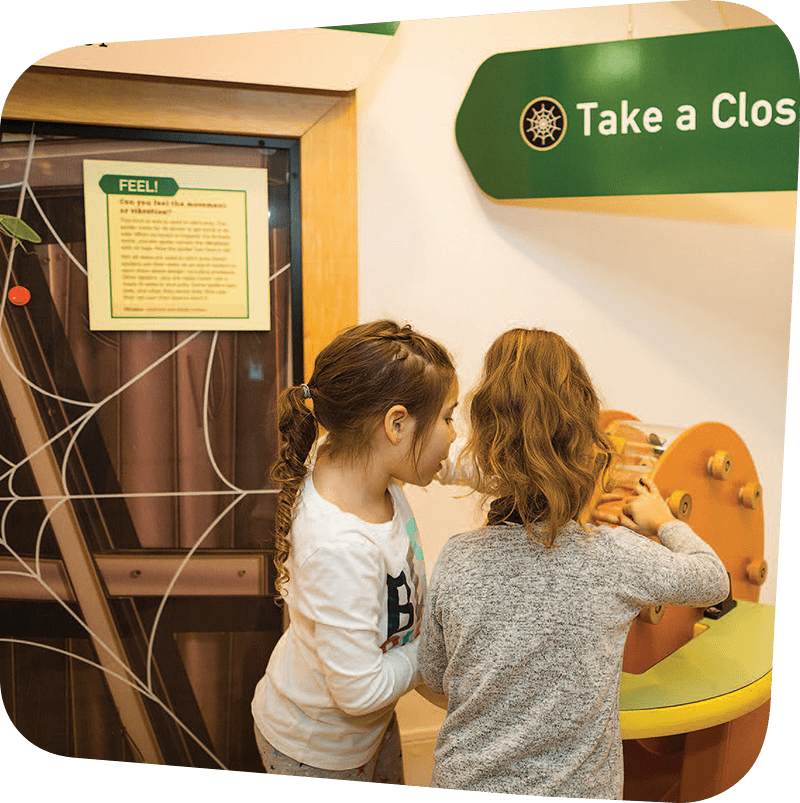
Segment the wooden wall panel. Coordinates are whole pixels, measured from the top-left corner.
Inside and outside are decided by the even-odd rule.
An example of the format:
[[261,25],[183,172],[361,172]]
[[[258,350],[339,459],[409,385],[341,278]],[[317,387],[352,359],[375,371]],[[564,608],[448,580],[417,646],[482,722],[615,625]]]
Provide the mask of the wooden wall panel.
[[22,74],[10,91],[3,110],[3,117],[59,123],[71,123],[281,137],[301,137],[347,93],[327,91],[304,91],[217,82],[168,79],[74,70],[32,67]]
[[301,139],[301,192],[303,228],[303,300],[305,332],[304,356],[306,378],[310,377],[315,356],[338,331],[357,322],[357,218],[356,109],[355,96],[343,100]]

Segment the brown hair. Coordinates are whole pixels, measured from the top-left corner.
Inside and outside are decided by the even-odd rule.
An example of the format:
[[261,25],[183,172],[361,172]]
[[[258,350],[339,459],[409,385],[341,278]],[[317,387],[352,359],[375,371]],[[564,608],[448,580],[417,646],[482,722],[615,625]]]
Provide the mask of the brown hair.
[[455,370],[449,353],[435,341],[393,321],[381,320],[352,327],[340,333],[316,358],[313,372],[306,385],[313,405],[313,412],[307,405],[303,386],[290,387],[280,394],[278,405],[279,453],[270,475],[280,490],[276,511],[275,543],[276,588],[280,595],[289,577],[286,564],[291,548],[289,536],[297,493],[308,469],[307,459],[321,428],[327,431],[325,447],[328,454],[353,459],[364,456],[371,438],[380,426],[386,413],[394,405],[404,405],[416,424],[411,453],[417,455],[416,445],[423,442],[443,405],[455,379]]
[[[610,461],[612,447],[599,425],[599,399],[581,359],[560,335],[544,330],[519,328],[508,331],[498,337],[486,353],[482,378],[469,399],[471,433],[463,451],[473,461],[480,479],[479,491],[496,498],[489,515],[489,524],[515,519],[521,521],[528,533],[549,548],[553,545],[560,529],[569,521],[577,517],[590,501],[598,478]],[[533,522],[547,522],[541,537],[533,527]]]

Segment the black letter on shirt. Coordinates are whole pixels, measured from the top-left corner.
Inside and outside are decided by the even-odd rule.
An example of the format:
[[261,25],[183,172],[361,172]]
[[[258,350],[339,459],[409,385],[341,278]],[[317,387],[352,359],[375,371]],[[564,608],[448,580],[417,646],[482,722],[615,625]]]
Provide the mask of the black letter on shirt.
[[[402,570],[397,578],[387,575],[388,607],[387,639],[399,631],[410,628],[414,623],[414,608],[411,598],[411,589]],[[401,614],[407,615],[408,621],[401,627],[400,622]],[[404,597],[406,601],[401,604],[400,599],[400,588],[405,589]]]

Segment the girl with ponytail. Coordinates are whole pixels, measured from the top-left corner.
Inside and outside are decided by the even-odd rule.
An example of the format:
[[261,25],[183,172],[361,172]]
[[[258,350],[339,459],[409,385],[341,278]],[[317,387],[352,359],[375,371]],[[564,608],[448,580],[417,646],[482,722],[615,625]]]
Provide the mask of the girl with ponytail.
[[422,681],[417,668],[418,637],[426,589],[425,570],[416,524],[400,485],[428,485],[443,466],[455,436],[451,421],[459,390],[451,358],[441,345],[406,326],[383,320],[352,327],[339,335],[318,354],[309,382],[282,392],[278,408],[279,452],[271,473],[279,491],[275,528],[276,587],[290,615],[290,625],[276,646],[252,701],[256,738],[267,773],[403,783],[399,736],[394,710],[397,699]]

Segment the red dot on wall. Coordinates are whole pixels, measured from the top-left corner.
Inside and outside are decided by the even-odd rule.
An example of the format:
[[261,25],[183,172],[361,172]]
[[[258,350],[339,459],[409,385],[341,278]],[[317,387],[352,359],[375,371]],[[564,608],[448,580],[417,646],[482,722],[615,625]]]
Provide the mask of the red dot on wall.
[[30,300],[31,296],[30,292],[26,287],[20,286],[13,286],[8,293],[8,298],[11,303],[18,306],[26,305]]

